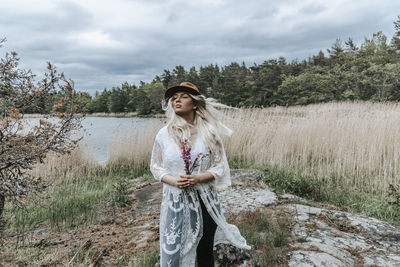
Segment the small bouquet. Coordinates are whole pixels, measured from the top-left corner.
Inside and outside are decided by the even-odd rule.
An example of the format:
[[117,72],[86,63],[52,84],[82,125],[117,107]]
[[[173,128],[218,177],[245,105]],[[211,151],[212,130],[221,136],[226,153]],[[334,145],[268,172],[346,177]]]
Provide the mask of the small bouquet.
[[182,154],[181,156],[184,161],[185,169],[185,173],[188,175],[192,174],[194,168],[198,166],[198,162],[199,158],[204,154],[200,153],[199,153],[192,164],[190,152],[191,151],[191,147],[188,147],[187,144],[187,139],[183,140],[185,141],[181,141],[181,146]]

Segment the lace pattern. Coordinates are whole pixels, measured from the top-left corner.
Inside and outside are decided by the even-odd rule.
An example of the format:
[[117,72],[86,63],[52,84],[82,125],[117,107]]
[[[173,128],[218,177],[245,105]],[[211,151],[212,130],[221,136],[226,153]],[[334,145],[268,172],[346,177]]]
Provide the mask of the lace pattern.
[[[202,228],[203,224],[202,215],[198,192],[207,210],[217,225],[217,228],[214,240],[214,244],[223,243],[229,243],[240,248],[250,249],[245,240],[241,235],[239,229],[234,225],[227,223],[223,214],[216,189],[223,189],[231,184],[229,168],[223,147],[222,150],[222,155],[209,156],[209,152],[200,136],[191,151],[193,158],[201,153],[203,154],[199,159],[199,165],[194,169],[193,174],[198,173],[209,172],[213,174],[215,179],[207,183],[200,183],[191,188],[181,189],[165,184],[163,186],[163,196],[160,214],[160,263],[162,267],[175,267],[182,266],[186,267],[195,266],[196,262],[196,248],[202,236]],[[185,173],[183,161],[180,157],[180,149],[168,135],[168,132],[165,125],[159,132],[156,137],[153,148],[150,165],[150,169],[155,179],[160,180],[166,174],[177,176]]]

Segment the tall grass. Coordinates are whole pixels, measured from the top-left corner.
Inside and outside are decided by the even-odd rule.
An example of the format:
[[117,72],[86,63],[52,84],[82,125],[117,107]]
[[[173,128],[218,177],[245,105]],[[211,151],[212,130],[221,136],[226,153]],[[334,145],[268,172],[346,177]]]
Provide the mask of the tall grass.
[[300,175],[313,178],[321,182],[331,185],[355,189],[365,192],[385,194],[390,184],[400,184],[400,104],[361,102],[359,103],[335,103],[319,104],[300,107],[281,107],[261,109],[257,108],[228,111],[228,115],[233,118],[229,125],[234,131],[233,136],[225,141],[227,154],[230,160],[251,162],[257,166],[263,166],[267,165],[296,171]]
[[124,170],[120,171],[108,166],[101,166],[86,157],[82,150],[78,149],[69,154],[61,156],[50,155],[46,158],[44,163],[37,166],[32,170],[31,174],[43,180],[45,188],[37,193],[28,195],[23,201],[22,208],[18,208],[8,203],[5,210],[5,215],[8,219],[9,223],[9,231],[22,233],[26,230],[44,223],[50,223],[52,228],[63,228],[75,227],[80,225],[93,223],[101,219],[102,212],[101,211],[105,209],[112,210],[119,206],[124,206],[129,202],[128,193],[129,188],[136,183],[144,179],[134,179],[140,176],[149,177],[149,171],[145,169]]
[[135,169],[148,168],[155,136],[159,130],[163,127],[164,123],[161,120],[140,128],[134,128],[128,133],[121,133],[115,136],[114,137],[108,150],[109,152],[109,161],[108,165],[113,169]]
[[[391,221],[399,220],[400,212],[393,212],[398,207],[386,204],[390,201],[387,196],[391,184],[395,186],[400,184],[400,104],[390,103],[356,102],[341,102],[289,107],[253,108],[224,110],[229,119],[225,122],[234,132],[232,136],[224,138],[225,148],[231,167],[254,167],[263,170],[267,176],[267,181],[285,191],[295,193],[321,201],[327,201],[340,206],[351,205],[355,211]],[[114,145],[110,163],[115,167],[128,166],[132,168],[147,166],[151,155],[151,150],[157,131],[164,125],[161,123],[142,130],[141,134],[129,135],[119,137]]]
[[56,182],[63,181],[76,178],[78,176],[86,176],[97,175],[102,172],[104,172],[104,170],[94,159],[93,155],[88,154],[87,150],[85,146],[81,146],[67,154],[63,155],[58,155],[54,153],[49,153],[42,164],[39,164],[34,167],[30,173],[32,175],[52,184]]
[[[232,167],[251,166],[264,170],[268,182],[284,191],[299,192],[308,197],[337,204],[358,206],[353,201],[363,202],[369,195],[374,196],[374,209],[367,205],[360,205],[360,209],[377,210],[372,214],[379,214],[378,207],[385,207],[387,212],[379,217],[386,218],[392,216],[393,206],[386,206],[385,201],[375,201],[378,197],[385,198],[391,184],[398,186],[400,182],[400,104],[361,102],[359,103],[330,103],[296,107],[253,108],[224,111],[231,119],[225,123],[234,131],[233,136],[224,139],[225,149]],[[111,201],[123,206],[127,199],[125,195],[131,179],[143,175],[150,177],[148,166],[155,135],[164,124],[161,119],[159,122],[115,137],[110,148],[109,162],[104,168],[90,160],[90,157],[79,150],[63,157],[49,156],[43,164],[37,166],[31,173],[49,182],[49,186],[46,190],[47,200],[39,205],[33,202],[27,204],[29,212],[16,216],[15,225],[32,225],[48,220],[55,225],[73,225],[88,221],[94,220],[93,207],[104,201]],[[344,195],[351,191],[350,198],[331,197],[337,194]],[[358,199],[357,194],[365,196]]]
[[[391,103],[357,102],[353,103],[341,102],[343,103],[329,103],[304,106],[261,108],[234,109],[225,111],[230,120],[225,122],[234,132],[232,136],[224,139],[225,148],[229,162],[242,162],[260,167],[267,166],[289,169],[302,176],[309,177],[330,185],[356,189],[363,192],[371,193],[386,194],[390,184],[400,184],[400,105]],[[147,166],[150,159],[152,147],[156,133],[163,125],[162,121],[157,125],[152,125],[145,128],[132,130],[133,136],[129,133],[117,137],[113,143],[110,158],[110,164],[117,167],[124,166],[132,168]]]

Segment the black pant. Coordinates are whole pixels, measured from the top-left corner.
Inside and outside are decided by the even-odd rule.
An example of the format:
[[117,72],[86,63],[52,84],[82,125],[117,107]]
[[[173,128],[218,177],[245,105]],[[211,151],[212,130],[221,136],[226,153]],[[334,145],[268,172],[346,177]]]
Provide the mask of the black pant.
[[208,212],[199,194],[199,197],[201,206],[203,222],[203,235],[199,243],[196,251],[197,255],[198,267],[214,267],[213,247],[214,241],[214,236],[216,231],[217,225]]

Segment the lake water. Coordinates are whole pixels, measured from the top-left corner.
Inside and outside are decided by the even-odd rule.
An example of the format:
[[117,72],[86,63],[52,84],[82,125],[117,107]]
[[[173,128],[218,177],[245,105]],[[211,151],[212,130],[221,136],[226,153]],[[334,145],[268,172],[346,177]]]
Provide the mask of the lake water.
[[[159,125],[160,120],[162,122],[166,119],[154,118],[144,118],[134,117],[128,118],[106,117],[86,117],[82,122],[83,129],[85,130],[80,133],[85,137],[81,141],[81,146],[84,147],[85,151],[99,163],[105,163],[108,159],[108,150],[114,138],[122,134],[133,135],[141,127],[149,127],[149,124]],[[29,126],[39,125],[39,118],[27,118],[26,120]]]

